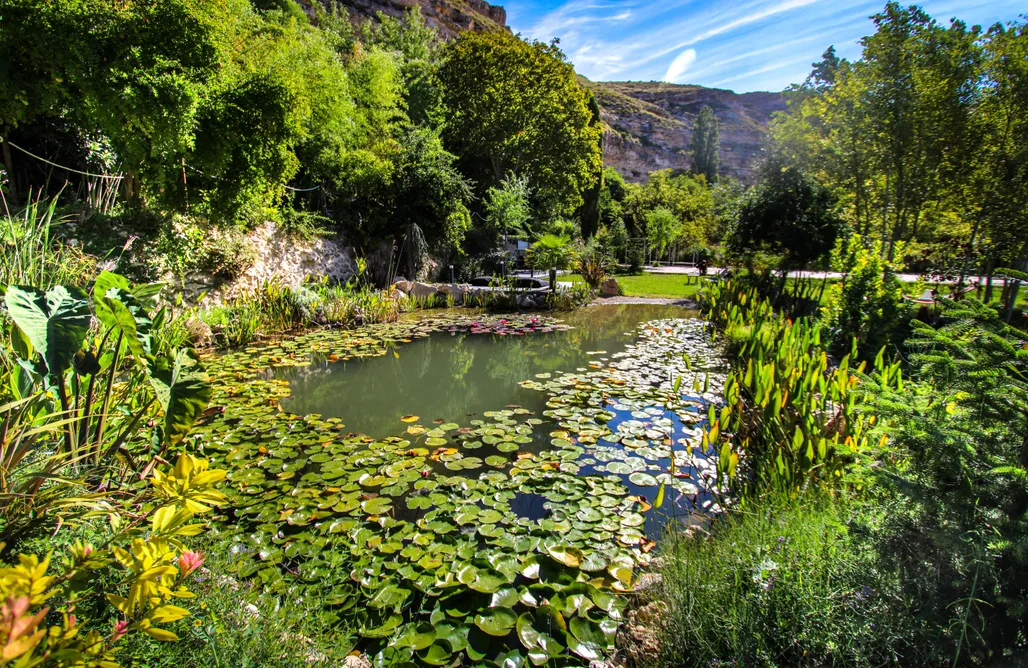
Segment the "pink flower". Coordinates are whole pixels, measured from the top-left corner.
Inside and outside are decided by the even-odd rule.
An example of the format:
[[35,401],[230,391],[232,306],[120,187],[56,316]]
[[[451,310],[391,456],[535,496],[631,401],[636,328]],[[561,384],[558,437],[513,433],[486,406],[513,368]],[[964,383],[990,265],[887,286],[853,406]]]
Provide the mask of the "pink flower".
[[183,577],[189,575],[201,566],[206,559],[206,555],[201,552],[185,551],[179,558],[179,566]]
[[123,637],[127,633],[128,621],[119,621],[115,623],[114,629],[112,635],[112,640],[116,641]]

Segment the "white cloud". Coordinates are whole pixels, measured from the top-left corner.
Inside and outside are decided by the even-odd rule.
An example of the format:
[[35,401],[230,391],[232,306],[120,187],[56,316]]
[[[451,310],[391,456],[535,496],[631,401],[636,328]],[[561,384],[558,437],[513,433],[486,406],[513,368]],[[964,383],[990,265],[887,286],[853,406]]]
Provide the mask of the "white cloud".
[[677,83],[696,60],[697,56],[696,50],[691,48],[685,50],[674,59],[670,65],[662,81],[670,83]]

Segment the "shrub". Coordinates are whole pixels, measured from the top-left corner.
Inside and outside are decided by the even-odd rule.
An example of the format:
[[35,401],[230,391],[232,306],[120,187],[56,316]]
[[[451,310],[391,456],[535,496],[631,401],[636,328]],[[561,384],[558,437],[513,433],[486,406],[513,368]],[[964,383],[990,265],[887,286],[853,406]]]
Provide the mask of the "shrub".
[[[207,462],[182,453],[171,471],[155,471],[151,482],[134,493],[117,496],[110,494],[92,499],[90,517],[104,517],[114,530],[100,547],[77,542],[59,563],[52,563],[51,555],[18,554],[16,565],[0,564],[0,643],[4,665],[57,667],[71,665],[104,668],[116,668],[116,651],[124,636],[141,632],[159,641],[177,641],[177,636],[165,627],[191,614],[178,604],[192,596],[185,583],[204,561],[206,555],[187,549],[182,539],[201,533],[206,525],[192,522],[193,517],[225,502],[225,497],[213,487],[225,477],[225,471],[208,469]],[[117,587],[102,594],[119,614],[113,626],[102,628],[80,615],[80,603],[92,594],[92,579],[108,568],[116,572]]]
[[587,243],[578,257],[578,272],[592,289],[597,289],[614,265],[613,261],[595,237]]
[[821,322],[828,328],[832,350],[838,353],[847,349],[854,338],[858,341],[858,349],[865,360],[884,346],[901,340],[908,311],[903,304],[902,286],[896,275],[899,266],[884,259],[881,241],[867,242],[860,236],[855,234],[844,240],[839,240],[832,254],[832,268],[845,274],[843,279],[829,288],[820,317]]

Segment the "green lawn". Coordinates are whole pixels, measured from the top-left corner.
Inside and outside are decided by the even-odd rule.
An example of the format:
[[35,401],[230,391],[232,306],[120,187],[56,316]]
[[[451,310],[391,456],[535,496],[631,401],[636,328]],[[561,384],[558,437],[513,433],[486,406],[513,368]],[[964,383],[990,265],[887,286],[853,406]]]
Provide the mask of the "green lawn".
[[[622,288],[623,295],[629,297],[645,297],[678,298],[694,297],[707,281],[694,276],[667,274],[642,274],[638,275],[619,275],[615,276]],[[573,274],[558,277],[558,281],[562,282],[585,283],[580,275]]]

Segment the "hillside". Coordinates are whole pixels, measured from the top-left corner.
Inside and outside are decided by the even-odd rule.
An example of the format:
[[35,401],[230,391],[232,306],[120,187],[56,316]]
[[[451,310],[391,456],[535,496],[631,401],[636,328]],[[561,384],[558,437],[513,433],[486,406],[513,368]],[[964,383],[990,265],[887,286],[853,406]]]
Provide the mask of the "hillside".
[[[595,92],[606,128],[604,154],[605,163],[615,167],[630,181],[643,181],[650,172],[663,168],[686,169],[690,166],[689,146],[694,122],[703,104],[711,106],[720,124],[722,174],[750,182],[772,113],[785,109],[784,98],[778,93],[759,92],[738,94],[734,91],[656,82],[594,82],[579,76],[581,82]],[[507,27],[505,8],[480,0],[342,0],[342,4],[359,20],[373,19],[378,12],[397,17],[417,5],[429,24],[438,28],[443,39],[449,39],[466,30],[486,30]],[[312,1],[326,3],[330,0],[297,0],[313,16]]]
[[664,168],[687,169],[690,164],[689,146],[694,122],[702,106],[710,105],[719,121],[721,148],[721,174],[752,182],[755,165],[772,113],[785,110],[785,100],[779,93],[761,92],[737,94],[731,91],[686,85],[676,85],[659,82],[592,82],[583,78],[582,82],[594,92],[600,105],[602,118],[606,126],[604,155],[605,163],[615,167],[630,181],[643,181],[649,172]]
[[[444,39],[449,39],[466,30],[487,30],[506,26],[506,12],[503,7],[490,4],[482,0],[342,0],[339,4],[349,9],[351,14],[361,19],[374,18],[378,12],[399,18],[409,9],[419,6],[428,24],[437,28]],[[311,5],[318,0],[297,0],[312,15]],[[324,4],[330,4],[329,0],[320,0]]]

